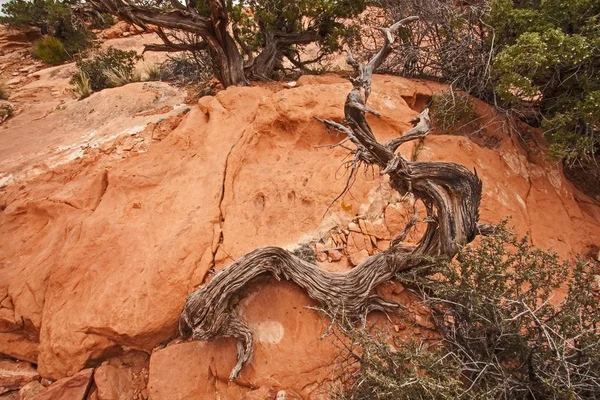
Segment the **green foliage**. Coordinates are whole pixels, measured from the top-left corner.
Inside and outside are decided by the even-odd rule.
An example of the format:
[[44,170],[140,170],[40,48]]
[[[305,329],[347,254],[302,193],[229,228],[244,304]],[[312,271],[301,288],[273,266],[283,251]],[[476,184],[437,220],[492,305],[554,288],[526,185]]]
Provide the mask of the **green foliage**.
[[575,164],[598,169],[596,157],[600,154],[600,127],[595,93],[600,91],[600,0],[487,0],[457,4],[446,0],[379,0],[386,9],[390,22],[412,14],[419,15],[421,19],[399,34],[399,42],[403,45],[400,51],[392,53],[382,70],[407,76],[429,76],[452,83],[454,87],[515,113],[531,124],[541,127],[550,145],[551,154],[571,167]]
[[54,36],[62,42],[67,53],[72,54],[83,50],[90,45],[90,34],[84,28],[74,26],[72,12],[67,1],[51,0],[10,0],[2,5],[2,11],[4,15],[0,17],[0,22],[16,28],[29,26],[39,28],[42,34]]
[[105,29],[113,26],[116,22],[115,18],[111,15],[106,13],[102,13],[98,14],[94,14],[90,21],[92,25],[90,25],[92,29]]
[[598,118],[599,103],[597,94],[600,89],[600,16],[600,2],[593,0],[550,0],[542,2],[521,2],[506,0],[493,0],[491,4],[489,23],[494,29],[500,50],[493,63],[496,80],[496,89],[501,98],[512,107],[534,104],[538,107],[542,118],[542,127],[551,146],[551,154],[570,165],[576,163],[592,163],[600,150],[600,126]]
[[[344,365],[345,369],[342,376],[343,386],[333,393],[333,397],[340,400],[411,400],[415,399],[448,400],[457,399],[462,391],[462,385],[459,379],[461,371],[459,362],[448,357],[441,346],[412,340],[404,341],[396,337],[388,338],[381,332],[373,333],[363,327],[345,331],[347,339],[350,339],[349,348],[356,350]],[[357,358],[361,360],[357,371],[353,370],[352,360]]]
[[422,270],[402,273],[397,277],[400,282],[416,291],[431,310],[434,324],[441,337],[439,345],[426,345],[425,351],[415,352],[415,343],[396,343],[396,350],[380,337],[364,338],[362,331],[346,331],[351,342],[361,346],[360,368],[346,381],[344,396],[350,399],[391,399],[404,398],[435,399],[442,398],[481,399],[600,399],[600,310],[597,306],[600,296],[599,287],[600,265],[592,261],[577,260],[574,267],[559,260],[555,254],[531,247],[528,237],[518,239],[501,224],[494,236],[482,238],[480,246],[464,248],[453,263],[440,263]]
[[14,27],[32,26],[40,28],[42,34],[48,34],[61,29],[70,24],[70,18],[71,14],[67,4],[65,3],[53,0],[35,0],[31,1],[21,0],[11,0],[2,5],[2,11],[4,15],[0,19],[1,22]]
[[264,43],[266,32],[278,32],[290,34],[306,31],[306,23],[310,22],[310,30],[316,34],[315,40],[320,46],[322,52],[329,53],[340,49],[345,35],[349,31],[341,19],[354,17],[364,10],[366,2],[362,0],[246,0],[238,2],[229,2],[230,16],[239,30],[240,34],[253,50],[258,50]]
[[78,73],[71,80],[71,84],[77,86],[77,76],[85,75],[89,80],[92,91],[98,91],[108,87],[113,87],[122,85],[139,79],[135,73],[135,65],[142,57],[138,55],[135,51],[124,51],[110,47],[109,48],[96,54],[89,60],[77,60]]
[[432,100],[431,115],[435,126],[443,133],[449,133],[475,120],[477,116],[474,111],[469,95],[462,92],[457,92],[451,89],[448,92],[438,93],[433,96]]
[[61,64],[70,58],[62,42],[57,38],[50,36],[45,36],[45,37],[35,42],[33,46],[33,55],[48,64],[55,65]]

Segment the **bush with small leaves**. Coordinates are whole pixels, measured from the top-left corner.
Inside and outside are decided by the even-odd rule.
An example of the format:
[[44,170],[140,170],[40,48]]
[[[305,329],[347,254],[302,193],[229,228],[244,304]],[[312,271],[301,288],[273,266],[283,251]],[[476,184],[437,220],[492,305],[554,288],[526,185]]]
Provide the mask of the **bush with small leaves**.
[[183,86],[195,83],[206,81],[214,77],[214,70],[212,67],[212,61],[205,51],[192,53],[187,51],[176,56],[171,56],[159,66],[161,73],[162,79],[170,81],[178,85]]
[[[2,7],[2,14],[0,17],[0,22],[14,28],[29,27],[35,27],[39,29],[41,34],[51,36],[59,40],[62,44],[67,54],[70,55],[83,51],[91,45],[91,35],[86,29],[85,25],[81,23],[74,25],[75,17],[70,6],[74,3],[70,1],[54,0],[37,0],[33,1],[23,0],[8,0]],[[53,57],[58,57],[58,53],[54,53]],[[52,58],[57,61],[60,58]]]
[[459,129],[475,120],[477,116],[473,109],[472,103],[468,95],[462,92],[457,92],[451,88],[448,92],[438,93],[432,96],[431,116],[434,124],[442,133],[448,133]]
[[363,331],[344,328],[345,335],[359,350],[352,349],[353,359],[358,366],[344,384],[341,398],[350,399],[455,399],[558,399],[571,400],[600,399],[600,294],[600,263],[578,259],[573,265],[561,261],[555,254],[534,248],[527,237],[520,239],[508,231],[504,223],[499,225],[494,235],[482,238],[480,246],[469,246],[461,251],[454,262],[433,262],[431,267],[402,273],[396,277],[406,287],[416,293],[429,308],[439,339],[418,346],[413,342],[397,342],[392,347],[386,338],[365,335]]
[[71,80],[71,85],[77,85],[78,75],[84,74],[89,79],[90,85],[93,91],[98,91],[110,87],[119,86],[131,82],[139,80],[135,70],[136,62],[143,58],[134,51],[125,51],[110,47],[108,49],[99,52],[90,59],[77,61],[78,72]]

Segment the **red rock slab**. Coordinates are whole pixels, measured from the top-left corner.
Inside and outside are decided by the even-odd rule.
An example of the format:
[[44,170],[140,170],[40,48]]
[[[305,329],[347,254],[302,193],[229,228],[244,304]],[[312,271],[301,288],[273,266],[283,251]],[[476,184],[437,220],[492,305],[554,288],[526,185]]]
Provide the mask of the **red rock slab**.
[[35,380],[39,380],[39,375],[35,368],[33,368],[31,364],[24,362],[17,362],[9,360],[0,360],[0,394],[19,389],[28,383]]
[[70,377],[64,378],[57,381],[50,385],[47,390],[33,398],[33,400],[85,400],[92,383],[92,378],[94,371],[92,367],[81,371]]

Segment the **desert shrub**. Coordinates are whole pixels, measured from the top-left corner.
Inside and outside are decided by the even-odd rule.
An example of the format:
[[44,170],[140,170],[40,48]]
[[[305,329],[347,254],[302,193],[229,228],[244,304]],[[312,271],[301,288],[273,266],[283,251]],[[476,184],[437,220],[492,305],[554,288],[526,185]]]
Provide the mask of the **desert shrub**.
[[69,59],[69,55],[66,50],[64,45],[58,38],[51,36],[45,36],[45,37],[35,42],[33,46],[33,55],[37,58],[48,64],[55,65],[61,64]]
[[[383,13],[373,10],[364,16],[363,26],[377,27],[382,25],[381,19],[387,20],[387,25],[410,15],[418,15],[420,19],[399,31],[395,49],[380,68],[381,72],[410,77],[427,77],[452,83],[456,87],[480,98],[493,99],[493,85],[490,81],[490,59],[495,53],[495,47],[490,46],[488,40],[490,33],[485,23],[489,1],[463,2],[458,3],[451,0],[379,0]],[[375,28],[363,28],[362,34],[354,37],[351,44],[353,51],[366,57],[376,52],[379,45],[380,35]]]
[[[550,146],[550,155],[564,162],[567,167],[600,169],[597,158],[600,153],[600,70],[600,2],[593,0],[568,1],[564,0],[531,1],[511,0],[487,0],[463,2],[448,0],[379,0],[384,13],[372,14],[376,19],[387,18],[388,23],[410,15],[420,15],[420,20],[399,32],[396,49],[380,70],[405,76],[428,77],[451,83],[457,88],[510,112],[536,127],[541,127]],[[369,54],[377,48],[377,35],[365,32],[353,44],[354,51]],[[376,21],[371,26],[382,25]]]
[[0,80],[0,100],[8,100],[9,96],[10,96],[10,92],[7,84],[6,81],[2,80]]
[[[350,355],[342,364],[341,385],[334,388],[332,398],[340,400],[385,400],[407,400],[420,399],[443,400],[457,399],[463,391],[460,379],[460,361],[448,358],[447,353],[439,346],[413,340],[403,341],[396,337],[388,338],[384,333],[362,328],[351,329],[346,325],[344,332],[346,336],[347,348],[351,350]],[[360,361],[357,369],[355,364],[358,359]]]
[[550,145],[551,152],[556,158],[564,160],[568,166],[575,164],[586,164],[595,165],[595,159],[600,151],[600,57],[600,3],[592,0],[573,1],[553,0],[537,3],[525,2],[521,4],[506,0],[494,0],[490,20],[501,43],[505,44],[494,59],[493,66],[496,77],[496,89],[501,98],[516,109],[534,104],[539,110],[541,126]]
[[[494,236],[482,238],[480,246],[470,246],[461,251],[453,263],[437,262],[432,267],[400,274],[398,280],[419,295],[432,312],[431,318],[441,339],[429,343],[401,342],[397,339],[394,348],[385,338],[350,329],[344,329],[351,345],[353,358],[359,367],[345,380],[339,397],[350,399],[451,399],[600,399],[600,310],[597,306],[600,295],[598,291],[600,265],[593,261],[577,260],[573,268],[554,254],[531,247],[528,237],[518,239],[501,225]],[[567,293],[562,301],[557,293],[559,287]]]
[[[98,91],[105,88],[119,86],[134,81],[138,75],[135,72],[135,63],[142,58],[134,51],[125,51],[109,47],[108,49],[99,52],[89,59],[77,61],[78,75],[84,74],[89,79],[90,85],[93,91]],[[71,79],[71,84],[76,85],[77,74]]]
[[204,51],[200,52],[185,52],[175,56],[169,56],[167,60],[162,63],[159,68],[161,72],[162,79],[170,81],[180,86],[206,81],[214,77],[214,71],[212,67],[211,60]]
[[82,71],[77,71],[79,72],[75,73],[70,82],[73,92],[81,99],[85,98],[89,96],[93,93],[90,80],[86,73]]
[[0,22],[16,28],[23,27],[37,27],[43,35],[49,35],[54,37],[61,41],[66,52],[71,55],[84,50],[91,44],[91,35],[82,23],[77,26],[73,24],[74,18],[69,2],[54,0],[37,0],[33,1],[21,0],[10,0],[1,6],[3,15],[0,18]]
[[98,13],[91,16],[90,27],[93,29],[105,29],[113,26],[116,22],[115,18],[111,15],[106,13]]
[[476,117],[469,95],[462,92],[455,91],[451,88],[448,92],[438,93],[434,95],[432,99],[431,114],[434,124],[441,132],[448,133],[461,127],[473,121]]
[[14,114],[14,111],[12,106],[8,104],[5,104],[0,106],[0,123],[2,123],[9,118]]

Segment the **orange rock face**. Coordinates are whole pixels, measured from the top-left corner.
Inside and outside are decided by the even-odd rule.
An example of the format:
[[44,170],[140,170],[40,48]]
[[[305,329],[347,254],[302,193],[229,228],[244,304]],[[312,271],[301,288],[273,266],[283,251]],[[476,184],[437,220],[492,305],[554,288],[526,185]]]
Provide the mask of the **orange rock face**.
[[[277,90],[262,87],[230,88],[212,97],[203,97],[174,130],[139,153],[107,164],[101,154],[81,157],[23,185],[10,184],[0,192],[0,352],[37,363],[41,377],[56,379],[75,374],[86,366],[97,366],[107,359],[133,349],[151,354],[148,393],[151,399],[218,398],[238,399],[265,386],[269,396],[282,390],[310,399],[322,398],[338,350],[329,338],[319,340],[327,328],[327,320],[306,306],[314,304],[294,284],[266,281],[250,286],[239,311],[253,330],[256,344],[254,358],[237,383],[226,382],[235,360],[235,343],[229,339],[172,344],[164,348],[154,348],[176,337],[177,319],[187,295],[219,269],[258,246],[274,245],[292,248],[302,242],[320,242],[324,267],[347,269],[348,246],[364,256],[386,247],[413,213],[411,202],[392,193],[376,171],[361,172],[351,191],[324,216],[327,207],[345,185],[344,149],[327,147],[344,139],[339,134],[328,132],[312,116],[340,120],[349,84],[337,77],[302,77],[295,88]],[[525,152],[520,143],[498,124],[489,124],[482,131],[499,139],[495,149],[483,147],[466,137],[429,135],[418,159],[453,161],[475,169],[485,184],[480,220],[495,223],[509,215],[520,234],[530,230],[534,244],[570,257],[600,243],[600,206],[574,190],[555,165]],[[376,75],[369,104],[383,115],[370,120],[377,138],[382,142],[407,131],[420,103],[441,85]],[[98,379],[111,376],[127,385],[126,371],[105,367]],[[478,103],[478,112],[489,117],[491,110]],[[407,144],[402,153],[410,157],[413,145]],[[408,296],[400,292],[399,301],[407,301]],[[106,394],[116,389],[105,384]],[[417,233],[407,241],[419,240]],[[415,231],[425,228],[421,221]]]

